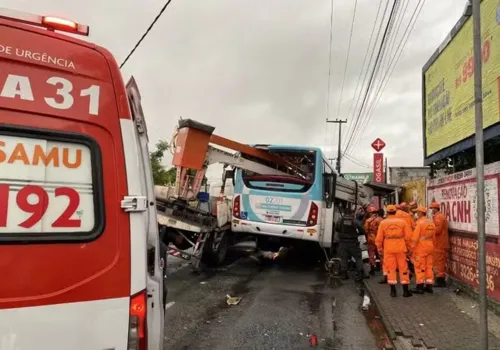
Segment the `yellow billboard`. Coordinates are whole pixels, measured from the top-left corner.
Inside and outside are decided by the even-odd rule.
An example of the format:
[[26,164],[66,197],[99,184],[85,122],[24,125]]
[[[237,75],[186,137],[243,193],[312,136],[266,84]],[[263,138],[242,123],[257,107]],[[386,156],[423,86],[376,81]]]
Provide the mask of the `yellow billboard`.
[[[474,134],[475,130],[474,111],[474,70],[473,47],[472,18],[469,18],[434,61],[424,73],[424,102],[425,140],[426,158],[431,155],[459,142]],[[500,0],[483,0],[481,4],[482,48],[483,74],[483,99],[484,127],[488,127],[500,121]]]
[[426,206],[426,179],[417,180],[405,183],[402,185],[403,189],[402,198],[402,202],[410,203],[410,202],[414,201],[420,206]]

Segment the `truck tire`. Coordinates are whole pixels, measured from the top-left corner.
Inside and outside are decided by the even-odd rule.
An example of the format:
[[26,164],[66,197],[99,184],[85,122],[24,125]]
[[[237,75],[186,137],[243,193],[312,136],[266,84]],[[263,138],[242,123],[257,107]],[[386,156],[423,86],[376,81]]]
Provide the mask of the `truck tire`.
[[211,267],[216,267],[221,265],[225,261],[227,254],[229,246],[229,231],[224,231],[221,238],[219,242],[215,242],[215,234],[211,234],[208,238],[205,244],[202,258],[202,262],[207,265]]

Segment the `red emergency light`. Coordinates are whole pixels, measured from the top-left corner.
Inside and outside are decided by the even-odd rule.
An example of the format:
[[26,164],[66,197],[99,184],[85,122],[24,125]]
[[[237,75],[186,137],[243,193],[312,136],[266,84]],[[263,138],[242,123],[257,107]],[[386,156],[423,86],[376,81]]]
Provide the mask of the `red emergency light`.
[[5,19],[45,28],[52,31],[56,30],[85,36],[89,36],[89,26],[80,24],[76,22],[54,16],[41,16],[10,9],[0,8],[0,17]]

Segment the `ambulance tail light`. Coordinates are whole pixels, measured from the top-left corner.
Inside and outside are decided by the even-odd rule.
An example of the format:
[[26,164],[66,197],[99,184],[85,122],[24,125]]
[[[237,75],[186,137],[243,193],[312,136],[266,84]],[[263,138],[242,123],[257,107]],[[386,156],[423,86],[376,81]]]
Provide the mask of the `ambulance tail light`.
[[128,347],[126,348],[129,350],[147,350],[147,344],[147,298],[146,291],[143,291],[135,295],[130,298],[129,325]]
[[233,216],[237,218],[241,218],[240,213],[240,205],[241,197],[242,196],[238,195],[234,198],[233,205]]
[[318,206],[313,202],[311,202],[311,206],[309,212],[306,226],[313,226],[317,225],[318,219]]
[[41,16],[15,10],[0,8],[0,18],[2,18],[31,25],[45,28],[52,31],[56,30],[85,36],[89,36],[89,27],[69,20],[53,16]]

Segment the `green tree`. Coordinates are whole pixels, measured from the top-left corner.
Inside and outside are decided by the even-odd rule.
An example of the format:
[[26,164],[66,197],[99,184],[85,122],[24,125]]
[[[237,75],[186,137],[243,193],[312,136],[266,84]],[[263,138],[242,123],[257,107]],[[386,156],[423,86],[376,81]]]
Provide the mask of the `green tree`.
[[161,163],[165,153],[170,147],[169,143],[164,140],[160,140],[156,145],[156,150],[150,153],[150,157],[153,175],[154,185],[171,185],[175,183],[176,177],[176,167],[171,167],[167,171]]
[[[170,150],[170,144],[164,140],[160,140],[156,145],[156,150],[150,153],[150,157],[153,175],[154,184],[163,186],[170,185],[174,185],[176,180],[176,167],[172,167],[167,170],[165,168],[161,163],[164,156],[165,151]],[[188,169],[188,175],[192,177],[196,176],[196,171],[192,169]],[[202,181],[201,185],[205,185],[207,181],[206,175]]]

